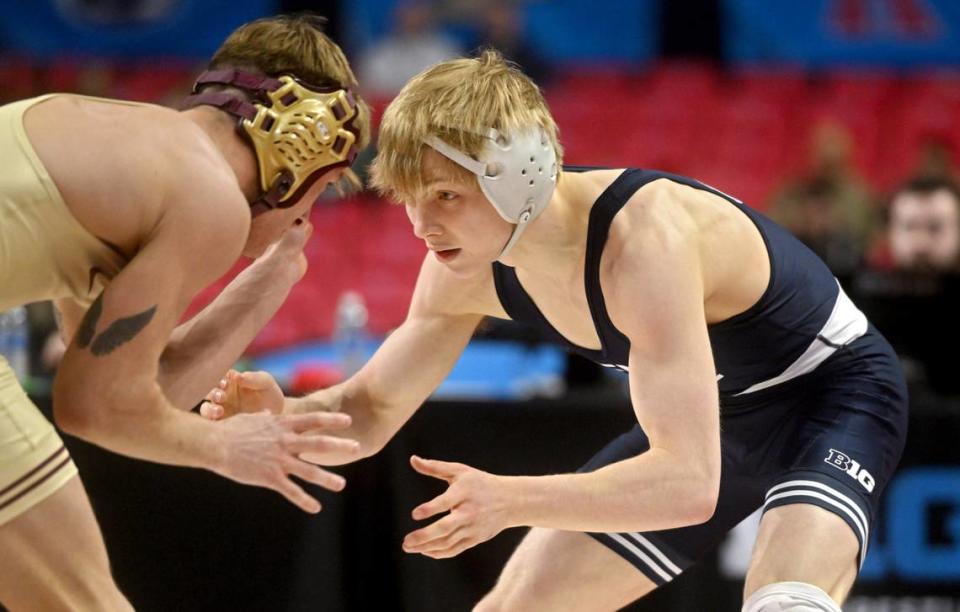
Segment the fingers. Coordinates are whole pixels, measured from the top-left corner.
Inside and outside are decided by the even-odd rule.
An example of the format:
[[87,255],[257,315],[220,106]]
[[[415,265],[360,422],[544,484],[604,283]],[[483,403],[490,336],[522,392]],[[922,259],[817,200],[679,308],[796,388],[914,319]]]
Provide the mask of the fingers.
[[331,491],[335,492],[339,492],[343,490],[346,484],[345,479],[341,476],[318,467],[318,466],[291,457],[285,464],[285,468],[288,473],[301,479]]
[[418,472],[422,474],[444,480],[448,482],[452,481],[457,475],[464,471],[468,467],[463,464],[424,459],[414,455],[411,458],[411,466]]
[[235,405],[239,410],[239,396],[237,384],[238,374],[235,370],[230,370],[220,380],[217,387],[208,392],[205,398],[208,402],[222,405],[226,404]]
[[403,545],[403,549],[407,552],[419,552],[429,547],[429,543],[435,540],[449,536],[462,526],[459,518],[452,514],[450,514],[426,527],[410,533],[404,538]]
[[239,387],[248,390],[267,390],[278,385],[273,376],[264,371],[250,371],[239,373],[232,371],[227,374],[227,380],[235,379]]
[[316,514],[321,510],[321,504],[317,500],[306,493],[302,488],[287,477],[283,476],[271,487],[293,503],[307,513]]
[[416,507],[412,512],[412,517],[416,520],[424,520],[436,515],[450,510],[458,503],[449,490],[437,497]]
[[477,544],[470,536],[465,534],[463,530],[459,530],[446,538],[439,539],[432,543],[430,547],[423,550],[419,553],[434,559],[441,559],[450,558],[456,556],[465,550]]
[[341,430],[350,426],[351,422],[350,416],[344,413],[332,412],[311,412],[310,413],[283,415],[279,416],[280,423],[295,432],[301,433],[305,431],[313,429],[336,430]]
[[212,403],[208,401],[206,401],[201,404],[199,412],[200,412],[201,416],[210,420],[218,420],[223,417],[224,413],[223,407],[217,404]]
[[307,453],[357,455],[360,450],[360,443],[356,440],[325,435],[308,434],[289,434],[284,437],[284,446],[292,453],[296,455]]

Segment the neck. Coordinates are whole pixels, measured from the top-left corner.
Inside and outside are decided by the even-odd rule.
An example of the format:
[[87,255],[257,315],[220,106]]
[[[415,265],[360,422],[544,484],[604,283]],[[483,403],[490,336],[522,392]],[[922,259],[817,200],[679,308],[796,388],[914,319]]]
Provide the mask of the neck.
[[237,131],[235,118],[227,112],[208,105],[199,105],[184,111],[183,114],[200,127],[207,135],[221,153],[237,178],[240,187],[248,202],[254,201],[260,192],[258,166],[253,148]]
[[559,262],[579,261],[586,245],[586,227],[589,209],[582,206],[577,196],[580,178],[574,173],[563,174],[544,212],[530,223],[514,247],[502,261],[506,265],[540,274],[551,275],[563,269]]

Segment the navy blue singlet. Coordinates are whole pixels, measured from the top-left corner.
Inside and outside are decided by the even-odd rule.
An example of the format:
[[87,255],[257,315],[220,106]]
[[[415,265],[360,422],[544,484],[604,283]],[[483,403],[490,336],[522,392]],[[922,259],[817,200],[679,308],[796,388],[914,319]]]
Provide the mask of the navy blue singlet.
[[[748,394],[786,381],[811,371],[839,347],[867,333],[867,321],[841,291],[837,281],[823,262],[797,239],[763,215],[751,209],[738,200],[690,178],[649,170],[627,169],[604,191],[594,204],[589,217],[584,282],[591,315],[602,346],[600,351],[586,349],[571,343],[552,327],[519,282],[514,269],[497,262],[493,263],[493,274],[500,303],[511,318],[539,329],[549,338],[590,359],[607,366],[628,369],[629,339],[614,326],[607,313],[599,279],[600,261],[612,220],[637,190],[654,180],[665,179],[717,195],[742,211],[756,226],[764,240],[769,255],[771,272],[768,286],[760,299],[749,309],[729,319],[708,326],[721,397]],[[568,173],[597,168],[564,168]]]

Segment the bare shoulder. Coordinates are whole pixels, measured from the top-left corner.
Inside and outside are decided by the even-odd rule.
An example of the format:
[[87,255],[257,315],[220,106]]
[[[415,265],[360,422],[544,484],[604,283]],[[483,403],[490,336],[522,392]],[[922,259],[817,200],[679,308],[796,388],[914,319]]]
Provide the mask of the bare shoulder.
[[29,139],[74,216],[90,233],[119,247],[128,254],[136,252],[171,210],[189,209],[200,218],[209,213],[220,215],[223,223],[244,234],[244,200],[229,165],[203,131],[194,123],[176,111],[156,105],[136,104],[63,95],[54,97],[30,109],[23,119]]
[[638,320],[658,321],[663,311],[675,309],[678,300],[702,302],[703,287],[697,225],[684,202],[688,195],[673,182],[658,179],[638,190],[618,214],[611,226],[601,261],[600,278],[609,313],[614,324],[630,335],[630,330],[637,330]]
[[422,264],[411,306],[411,314],[466,315],[482,315],[508,318],[500,305],[495,286],[491,266],[469,274],[454,273],[428,253]]
[[659,179],[649,183],[636,191],[629,201],[616,216],[610,228],[604,254],[604,264],[622,269],[661,263],[664,254],[683,251],[695,246],[697,225],[688,208],[691,189],[665,179]]

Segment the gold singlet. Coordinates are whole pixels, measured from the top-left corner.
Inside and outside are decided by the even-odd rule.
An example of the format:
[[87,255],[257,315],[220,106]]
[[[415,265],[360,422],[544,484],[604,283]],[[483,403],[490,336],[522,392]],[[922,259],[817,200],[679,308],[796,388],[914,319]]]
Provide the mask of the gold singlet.
[[[127,262],[121,254],[83,228],[67,207],[56,186],[29,142],[23,124],[24,114],[29,108],[52,97],[48,95],[0,106],[0,311],[29,302],[71,298],[84,307],[88,306]],[[6,360],[0,357],[0,526],[43,500],[68,482],[76,473],[76,468],[56,431],[25,394]]]

